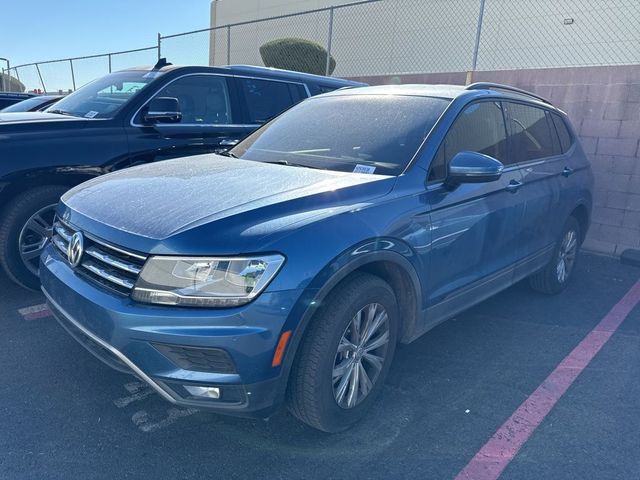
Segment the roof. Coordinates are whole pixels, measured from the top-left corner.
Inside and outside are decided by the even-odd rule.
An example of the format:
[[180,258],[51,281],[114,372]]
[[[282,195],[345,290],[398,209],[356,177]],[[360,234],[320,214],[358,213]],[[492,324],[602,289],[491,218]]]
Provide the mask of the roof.
[[0,92],[0,97],[3,98],[17,98],[24,99],[29,98],[35,95],[36,94],[21,92]]
[[558,109],[537,95],[528,92],[504,85],[484,83],[469,86],[451,85],[413,84],[372,86],[349,90],[339,90],[322,95],[325,96],[360,95],[393,95],[418,96],[442,98],[451,100],[463,96],[469,99],[485,97],[489,96],[504,99],[523,100],[543,106],[547,108]]
[[[294,78],[305,82],[318,83],[329,86],[366,86],[367,84],[339,78],[298,72],[280,69],[256,66],[242,65],[214,66],[180,65],[169,65],[155,70],[164,73],[180,69],[192,69],[196,71],[210,71],[220,73],[236,73],[248,75],[258,75],[276,78],[290,79]],[[146,65],[127,68],[121,71],[154,71],[154,66]]]
[[326,96],[349,95],[396,95],[413,96],[436,97],[449,99],[453,99],[465,91],[463,86],[451,85],[410,84],[402,85],[387,85],[364,87],[348,91],[342,90],[332,92],[324,95]]
[[294,77],[304,80],[331,85],[340,85],[365,86],[368,84],[340,78],[312,74],[280,69],[266,67],[243,65],[229,65],[221,68],[223,68],[238,72],[249,74],[268,74],[274,77],[285,77],[289,78]]

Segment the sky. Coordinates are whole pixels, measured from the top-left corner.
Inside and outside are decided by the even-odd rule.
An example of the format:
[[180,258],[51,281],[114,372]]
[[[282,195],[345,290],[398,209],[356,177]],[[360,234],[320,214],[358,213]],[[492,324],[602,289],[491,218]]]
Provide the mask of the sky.
[[[46,60],[96,54],[112,51],[132,49],[156,45],[158,32],[165,35],[209,27],[210,0],[32,0],[24,1],[0,0],[0,57],[6,57],[14,65]],[[46,76],[51,79],[47,89],[61,88],[69,81],[56,79],[66,75],[67,66],[55,65],[47,67]],[[78,67],[78,83],[104,69],[103,60],[86,62]],[[122,58],[118,68],[125,68],[125,62],[136,65],[152,63],[153,52]],[[205,38],[201,36],[191,48],[204,51],[208,48]],[[21,74],[27,83],[33,83],[30,77],[35,77],[36,73],[25,70]],[[5,67],[2,61],[0,66]]]

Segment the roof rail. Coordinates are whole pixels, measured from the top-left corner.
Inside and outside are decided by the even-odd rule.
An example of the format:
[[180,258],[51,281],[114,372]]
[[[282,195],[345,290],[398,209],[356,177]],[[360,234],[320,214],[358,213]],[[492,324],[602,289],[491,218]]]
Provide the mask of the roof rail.
[[552,105],[550,101],[543,97],[528,91],[507,85],[490,82],[477,82],[469,85],[464,88],[467,90],[492,89],[499,90],[504,90],[513,92],[532,97],[545,103]]

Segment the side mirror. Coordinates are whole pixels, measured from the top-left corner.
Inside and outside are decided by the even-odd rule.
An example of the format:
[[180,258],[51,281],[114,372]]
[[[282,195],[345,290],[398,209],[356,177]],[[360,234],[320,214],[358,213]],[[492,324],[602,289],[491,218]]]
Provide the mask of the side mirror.
[[505,166],[499,161],[489,156],[480,153],[468,151],[462,151],[455,155],[449,164],[446,184],[453,186],[463,183],[483,183],[495,181],[499,179]]
[[178,99],[173,97],[157,97],[151,101],[145,113],[143,113],[142,118],[145,123],[177,123],[181,121],[182,115]]

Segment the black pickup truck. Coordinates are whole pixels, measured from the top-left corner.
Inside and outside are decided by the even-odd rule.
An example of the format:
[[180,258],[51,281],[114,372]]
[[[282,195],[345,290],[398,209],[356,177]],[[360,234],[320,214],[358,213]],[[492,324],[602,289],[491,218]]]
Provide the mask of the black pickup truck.
[[45,112],[0,114],[0,262],[11,279],[28,288],[39,288],[38,267],[39,256],[51,233],[55,207],[61,195],[71,187],[98,175],[135,165],[183,156],[224,151],[284,110],[308,97],[341,88],[363,86],[359,82],[259,67],[241,66],[216,67],[174,66],[161,61],[153,67],[132,68],[107,75],[88,84],[48,108]]

